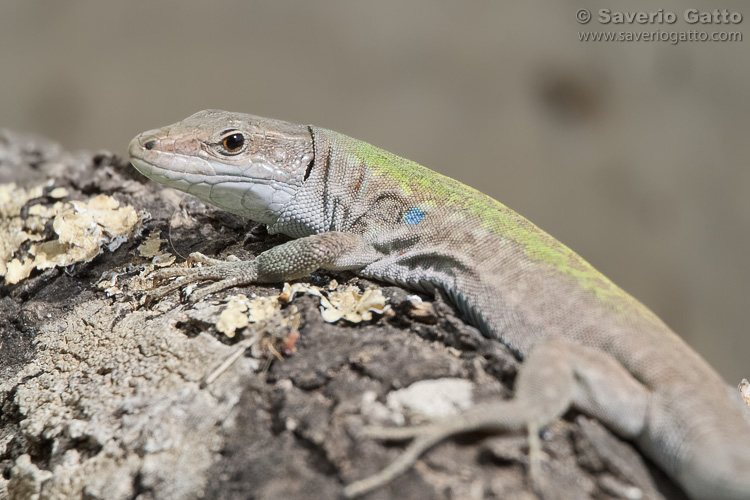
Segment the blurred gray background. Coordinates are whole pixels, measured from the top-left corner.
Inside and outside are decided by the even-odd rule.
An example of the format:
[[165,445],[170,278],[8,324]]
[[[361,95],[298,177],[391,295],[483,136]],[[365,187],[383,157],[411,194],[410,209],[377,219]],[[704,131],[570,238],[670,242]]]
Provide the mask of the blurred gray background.
[[[733,384],[750,375],[750,262],[750,138],[750,53],[747,39],[749,19],[733,26],[687,25],[681,19],[685,8],[728,9],[750,16],[746,2],[725,0],[712,2],[633,1],[614,3],[587,1],[515,2],[359,1],[152,1],[104,2],[79,0],[62,2],[5,1],[0,6],[0,127],[43,133],[69,148],[108,149],[124,155],[129,140],[141,131],[172,123],[203,108],[220,108],[324,126],[367,141],[477,187],[510,206],[563,241],[659,314]],[[742,31],[744,41],[732,43],[579,42],[579,30],[656,31]],[[675,25],[601,25],[595,20],[584,26],[576,23],[575,11],[586,7],[595,14],[602,7],[629,11],[665,9],[679,14]]]

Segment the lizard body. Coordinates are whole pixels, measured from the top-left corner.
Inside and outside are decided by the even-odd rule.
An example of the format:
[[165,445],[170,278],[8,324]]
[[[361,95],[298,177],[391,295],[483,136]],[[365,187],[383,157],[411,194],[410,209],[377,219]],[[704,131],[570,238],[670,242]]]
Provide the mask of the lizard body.
[[255,282],[274,282],[302,277],[318,268],[353,271],[362,276],[383,280],[426,292],[440,289],[482,334],[502,342],[525,360],[517,379],[515,399],[479,405],[454,421],[372,433],[385,438],[415,438],[403,456],[380,474],[347,487],[345,495],[356,496],[386,482],[409,466],[422,451],[452,434],[475,430],[535,430],[560,416],[571,406],[598,419],[622,436],[633,441],[695,499],[750,500],[750,431],[738,407],[730,399],[720,376],[652,312],[605,277],[574,252],[502,204],[472,188],[368,144],[326,129],[207,109],[169,127],[142,133],[129,144],[132,165],[151,179],[189,193],[226,210],[266,224],[271,233],[284,233],[296,239],[264,252],[252,261],[224,262],[197,256],[212,266],[183,271],[162,271],[159,277],[185,276],[153,292],[160,297],[192,280],[218,280],[195,295],[194,300],[226,287]]

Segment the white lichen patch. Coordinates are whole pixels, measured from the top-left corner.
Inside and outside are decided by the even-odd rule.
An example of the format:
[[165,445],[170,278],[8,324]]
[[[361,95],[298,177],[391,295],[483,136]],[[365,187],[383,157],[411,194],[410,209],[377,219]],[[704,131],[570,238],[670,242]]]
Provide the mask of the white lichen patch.
[[162,231],[156,230],[150,232],[141,244],[137,248],[139,255],[146,258],[152,258],[159,254],[160,254],[160,247],[162,243],[166,241],[160,237]]
[[6,184],[0,184],[0,216],[4,219],[8,219],[19,215],[23,206],[32,199],[41,197],[43,194],[43,189],[51,185],[48,181],[47,185],[42,185],[27,189],[19,187],[14,183]]
[[23,206],[32,199],[42,197],[44,186],[39,186],[29,189],[22,188],[11,182],[10,184],[0,184],[0,276],[5,276],[8,272],[8,264],[22,244],[27,241],[37,241],[42,238],[38,233],[43,230],[44,224],[39,222],[37,217],[29,217],[26,222],[20,217]]
[[113,273],[105,273],[96,284],[97,288],[101,289],[106,293],[108,297],[112,297],[122,292],[121,291],[118,286],[118,275]]
[[150,259],[163,254],[164,252],[160,250],[161,245],[167,241],[161,238],[161,230],[151,230],[142,243],[137,248],[138,254],[142,257]]
[[55,188],[49,192],[48,196],[55,199],[61,199],[66,197],[70,194],[69,193],[67,189],[63,187],[59,187]]
[[153,257],[152,260],[152,264],[156,267],[165,267],[170,265],[174,263],[176,259],[176,255],[166,252],[160,254]]
[[260,323],[268,320],[281,311],[282,302],[280,300],[280,296],[256,297],[250,299],[244,295],[238,295],[231,298],[227,305],[220,315],[216,325],[218,330],[231,338],[234,337],[236,330],[246,327],[251,323]]
[[279,296],[280,300],[284,302],[288,302],[292,301],[295,295],[299,293],[305,293],[323,298],[323,296],[319,287],[304,283],[299,282],[294,284],[286,283],[284,285],[281,293]]
[[281,304],[278,296],[271,296],[269,297],[257,297],[250,301],[248,306],[249,322],[256,323],[268,320],[281,309]]
[[129,290],[149,290],[152,286],[152,279],[145,277],[154,270],[153,264],[147,263],[143,264],[133,263],[132,263],[103,272],[99,280],[96,284],[96,287],[106,292],[107,296],[110,297],[123,293],[119,281],[121,277],[129,274],[140,273],[129,282]]
[[123,290],[120,286],[120,280],[123,276],[138,273],[128,284],[128,290],[133,291],[147,291],[153,289],[153,281],[150,275],[156,267],[165,267],[173,264],[176,259],[174,254],[161,250],[161,245],[167,241],[161,238],[161,230],[151,230],[143,241],[137,248],[137,257],[135,261],[123,266],[104,272],[95,286],[106,292],[109,297],[122,294]]
[[[320,297],[320,312],[324,320],[332,323],[342,319],[355,323],[372,320],[373,313],[382,314],[390,310],[390,306],[386,304],[387,300],[380,289],[370,288],[361,293],[356,286],[348,286],[342,291],[331,290],[331,283],[326,291],[316,286],[305,283],[285,283],[281,293],[276,296],[257,297],[249,298],[244,295],[238,295],[231,298],[222,312],[216,324],[217,329],[229,337],[233,337],[236,331],[247,326],[251,323],[259,323],[269,320],[279,313],[283,304],[290,303],[296,294],[304,293]],[[296,318],[292,329],[296,331],[300,318]],[[333,288],[339,285],[332,281]]]
[[[99,195],[88,201],[56,202],[51,206],[40,204],[29,206],[27,217],[22,217],[22,209],[29,201],[42,196],[44,188],[51,184],[26,189],[18,187],[14,184],[0,185],[0,276],[4,276],[7,284],[15,284],[29,276],[33,269],[44,269],[89,261],[107,249],[113,251],[126,241],[138,224],[138,216],[132,206],[120,207],[116,200],[106,195]],[[64,188],[55,188],[49,195],[54,198],[63,198],[69,194]],[[51,220],[55,238],[45,240],[44,228]],[[26,252],[21,252],[21,245],[28,241],[34,242]]]
[[296,293],[306,293],[320,297],[321,303],[320,309],[323,320],[332,323],[342,319],[354,323],[371,320],[373,313],[383,314],[390,310],[390,306],[386,304],[387,300],[383,295],[381,290],[376,288],[369,288],[361,293],[358,288],[350,285],[342,291],[328,291],[325,295],[319,287],[303,283],[285,284],[280,297],[283,301],[291,301]]
[[255,338],[251,350],[252,356],[260,359],[268,352],[279,359],[292,355],[296,351],[295,344],[299,336],[299,328],[301,320],[301,316],[296,306],[292,305],[286,310],[286,314],[282,314],[281,308],[282,304],[278,296],[248,298],[244,295],[232,296],[216,322],[216,329],[230,338],[234,337],[237,331],[247,327],[251,324],[263,323],[269,328],[264,328],[265,331],[255,330],[242,342]]
[[139,256],[146,258],[151,259],[151,263],[156,267],[165,267],[171,265],[176,259],[175,255],[161,249],[161,245],[168,241],[162,238],[161,237],[161,230],[151,230],[145,239],[137,248]]
[[249,306],[248,298],[244,295],[239,295],[231,298],[226,307],[220,315],[216,325],[217,330],[232,339],[235,335],[235,331],[249,325],[249,319],[247,313]]
[[354,323],[371,320],[374,313],[383,314],[391,308],[386,304],[387,300],[383,295],[381,289],[370,288],[361,293],[356,286],[349,286],[341,292],[330,292],[327,299],[321,297],[321,313],[324,320],[328,322],[335,322],[341,319]]

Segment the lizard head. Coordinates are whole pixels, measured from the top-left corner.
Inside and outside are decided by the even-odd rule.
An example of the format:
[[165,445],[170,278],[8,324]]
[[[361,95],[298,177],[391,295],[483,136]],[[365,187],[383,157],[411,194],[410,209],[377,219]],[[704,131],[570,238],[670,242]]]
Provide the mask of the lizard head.
[[188,193],[228,211],[267,224],[273,224],[304,181],[314,158],[313,141],[309,127],[255,116],[216,110],[204,110],[170,126],[144,132],[133,139],[129,146],[130,161],[142,174],[159,183]]

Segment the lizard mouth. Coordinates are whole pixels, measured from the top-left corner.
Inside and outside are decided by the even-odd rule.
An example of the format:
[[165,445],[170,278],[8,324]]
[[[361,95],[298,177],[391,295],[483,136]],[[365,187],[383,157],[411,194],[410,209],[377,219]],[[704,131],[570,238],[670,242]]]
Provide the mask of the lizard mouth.
[[[159,182],[189,175],[201,175],[205,177],[216,175],[216,171],[210,168],[210,164],[199,157],[200,147],[191,146],[186,148],[189,143],[180,142],[179,152],[175,146],[175,141],[159,137],[156,130],[142,133],[134,138],[129,144],[128,151],[131,162],[142,174]],[[159,179],[153,178],[154,174],[161,174]]]
[[147,177],[155,181],[184,191],[189,192],[189,186],[196,185],[214,185],[226,183],[251,184],[273,184],[282,190],[292,191],[295,187],[275,176],[275,170],[263,162],[249,162],[246,166],[240,167],[219,162],[196,155],[169,151],[145,147],[140,136],[132,140],[129,146],[130,161],[137,170]]

